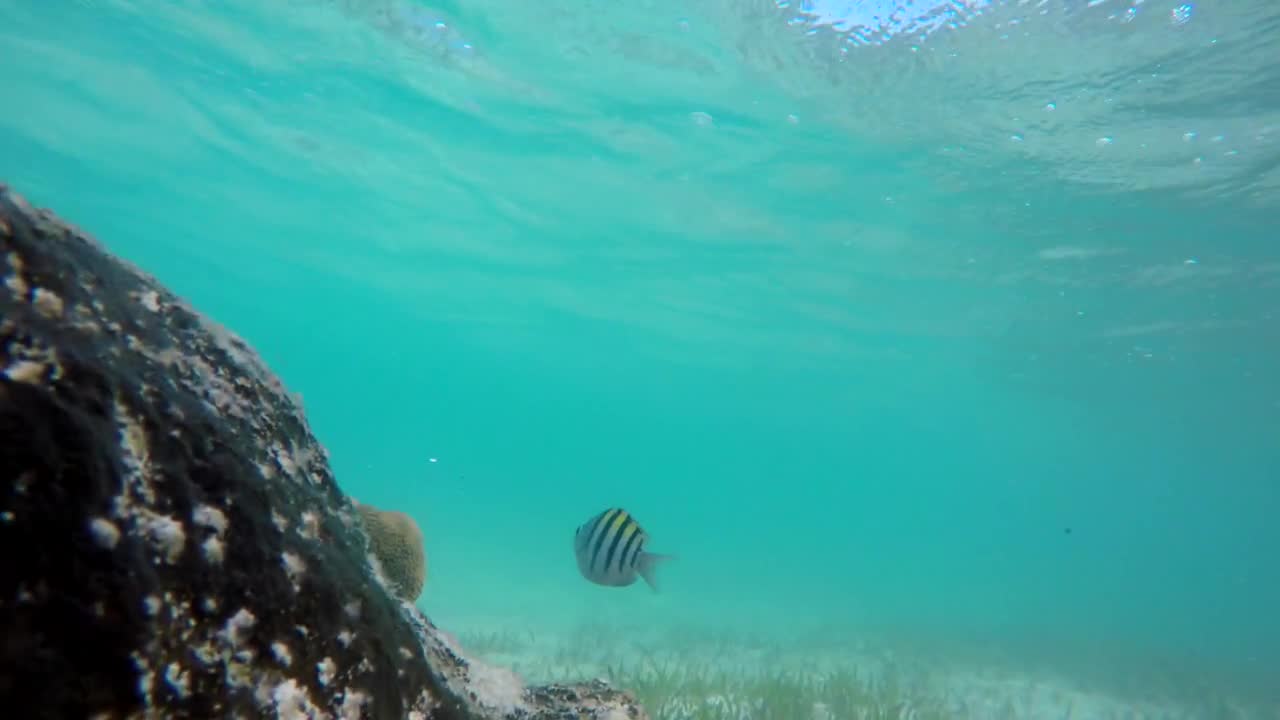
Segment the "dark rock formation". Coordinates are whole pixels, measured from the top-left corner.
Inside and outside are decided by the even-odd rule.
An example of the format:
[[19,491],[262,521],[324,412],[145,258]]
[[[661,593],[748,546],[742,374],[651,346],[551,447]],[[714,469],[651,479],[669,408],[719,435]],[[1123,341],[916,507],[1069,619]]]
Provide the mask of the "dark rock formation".
[[630,697],[601,683],[525,689],[511,673],[470,659],[411,605],[393,598],[350,502],[340,490],[298,404],[244,342],[205,319],[149,276],[111,256],[93,240],[0,187],[0,715],[15,718],[513,718],[633,719],[646,717]]

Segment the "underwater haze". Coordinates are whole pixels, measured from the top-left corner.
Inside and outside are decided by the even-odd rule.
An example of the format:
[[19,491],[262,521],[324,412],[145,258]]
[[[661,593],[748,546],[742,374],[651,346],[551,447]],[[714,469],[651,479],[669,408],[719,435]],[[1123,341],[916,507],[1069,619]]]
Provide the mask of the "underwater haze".
[[[533,680],[608,675],[637,689],[655,718],[729,717],[721,699],[753,693],[741,676],[832,668],[866,676],[898,708],[929,705],[939,718],[1280,718],[1280,5],[1270,0],[1032,0],[569,2],[561,0],[0,0],[0,181],[79,225],[251,343],[303,402],[344,491],[362,502],[410,513],[423,528],[430,573],[418,605],[441,627]],[[658,568],[659,591],[588,583],[574,563],[574,530],[608,507],[625,507],[649,535],[648,550],[677,556]],[[765,692],[732,717],[797,717]],[[812,717],[841,718],[817,692]],[[915,679],[886,690],[885,667]]]

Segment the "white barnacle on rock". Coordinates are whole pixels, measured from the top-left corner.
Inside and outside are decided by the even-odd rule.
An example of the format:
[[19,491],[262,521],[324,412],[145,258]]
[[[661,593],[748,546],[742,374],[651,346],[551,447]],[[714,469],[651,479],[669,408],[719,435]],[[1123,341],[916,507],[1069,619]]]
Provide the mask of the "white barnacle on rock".
[[169,686],[179,697],[185,699],[190,695],[189,672],[182,669],[180,665],[176,662],[172,662],[167,666],[164,677],[166,682]]
[[215,596],[207,595],[201,600],[201,607],[207,612],[216,612],[219,605],[218,600]]
[[298,531],[301,536],[310,540],[314,540],[318,538],[319,534],[319,519],[317,514],[312,511],[304,511],[301,516],[301,522]]
[[3,374],[11,381],[28,384],[39,384],[42,380],[47,367],[44,363],[27,360],[19,360],[6,367]]
[[417,720],[424,720],[431,717],[433,711],[439,704],[425,688],[420,691],[407,717]]
[[137,682],[138,692],[142,697],[146,706],[152,705],[152,692],[154,685],[154,675],[146,658],[138,652],[134,651],[131,656],[135,667],[138,672],[138,678]]
[[337,640],[344,648],[349,647],[356,635],[351,631],[347,629],[344,629],[338,633]]
[[275,705],[277,718],[281,720],[315,720],[325,716],[322,710],[313,704],[305,687],[299,686],[295,680],[289,679],[277,685],[271,693],[271,698]]
[[291,478],[295,475],[297,468],[293,457],[283,446],[277,443],[271,448],[271,452],[284,475]]
[[54,292],[45,288],[36,287],[33,293],[33,305],[37,312],[48,319],[56,320],[62,318],[64,311],[64,303],[61,297]]
[[363,710],[369,699],[366,694],[356,689],[350,688],[345,688],[342,693],[342,699],[339,709],[339,720],[360,720],[364,717]]
[[302,558],[296,554],[286,551],[281,553],[281,561],[287,575],[294,588],[295,592],[300,590],[300,581],[306,570],[306,565]]
[[119,445],[121,451],[120,458],[126,470],[125,491],[116,501],[116,514],[121,517],[131,514],[137,514],[133,507],[138,499],[148,505],[155,503],[155,496],[150,469],[149,446],[146,433],[141,424],[124,403],[117,397],[115,404],[116,423],[120,438]]
[[289,524],[288,519],[286,518],[273,508],[270,515],[273,523],[278,530],[283,533],[288,530]]
[[216,535],[211,535],[201,544],[202,553],[206,561],[212,564],[220,564],[223,560],[225,556],[225,546],[223,541]]
[[116,524],[104,518],[94,518],[90,523],[90,533],[96,543],[101,547],[107,549],[113,549],[118,543],[122,534]]
[[330,657],[326,657],[317,664],[317,676],[319,683],[323,686],[327,686],[334,678],[337,670],[336,665]]
[[138,300],[146,309],[152,312],[158,312],[160,309],[160,303],[159,294],[154,290],[149,290],[140,294]]
[[226,516],[220,509],[210,505],[202,504],[195,509],[192,514],[192,521],[198,526],[209,529],[213,531],[220,536],[225,533],[228,523]]
[[207,641],[191,649],[193,654],[203,665],[211,665],[219,660],[220,655],[211,642]]
[[343,608],[346,615],[353,620],[357,620],[360,618],[362,607],[361,601],[358,599],[353,599],[353,600],[344,605]]
[[253,613],[246,608],[241,608],[232,617],[228,619],[220,633],[226,642],[233,646],[238,646],[245,640],[248,632],[256,622],[256,618]]
[[143,607],[144,611],[148,616],[153,617],[157,616],[160,612],[163,606],[161,599],[154,595],[148,595],[143,600]]
[[276,660],[286,667],[290,666],[292,662],[292,655],[288,646],[284,643],[280,641],[272,642],[271,649],[272,653]]
[[310,634],[308,628],[302,625],[296,625],[294,629],[297,634],[304,638],[308,638]]
[[170,563],[175,563],[184,549],[186,537],[183,526],[179,521],[167,516],[155,515],[146,519],[144,527],[148,538],[157,551]]
[[27,282],[22,278],[23,263],[21,257],[15,252],[11,252],[6,255],[11,272],[5,278],[5,284],[11,292],[14,300],[24,300],[28,290]]

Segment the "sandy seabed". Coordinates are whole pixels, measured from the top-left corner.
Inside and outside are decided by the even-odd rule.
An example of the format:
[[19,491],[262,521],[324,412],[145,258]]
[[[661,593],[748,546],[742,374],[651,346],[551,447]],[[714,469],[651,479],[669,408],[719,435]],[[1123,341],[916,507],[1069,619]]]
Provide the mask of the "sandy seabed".
[[931,659],[917,647],[908,652],[883,641],[837,639],[824,643],[778,641],[689,628],[647,628],[598,623],[556,629],[508,618],[453,618],[447,628],[471,656],[512,669],[529,684],[602,678],[634,692],[655,720],[934,720],[1280,720],[1280,705],[1249,704],[1223,696],[1178,698],[1158,690],[1122,694],[1087,685],[1060,674]]

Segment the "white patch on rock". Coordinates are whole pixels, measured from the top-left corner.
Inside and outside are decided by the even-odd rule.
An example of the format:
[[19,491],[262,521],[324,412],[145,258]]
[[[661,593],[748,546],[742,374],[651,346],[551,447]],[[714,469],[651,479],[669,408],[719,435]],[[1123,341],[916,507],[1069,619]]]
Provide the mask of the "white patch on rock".
[[192,649],[192,652],[199,661],[204,665],[211,665],[219,660],[219,654],[211,642],[206,642]]
[[357,689],[347,688],[342,692],[342,700],[339,710],[339,720],[361,720],[364,716],[362,712],[364,706],[368,701],[368,696]]
[[171,564],[176,562],[184,549],[186,537],[183,525],[179,521],[167,516],[155,515],[145,520],[145,531],[154,548]]
[[116,499],[116,512],[119,517],[137,516],[141,513],[134,507],[139,500],[146,505],[154,504],[155,499],[149,455],[149,449],[146,434],[140,423],[132,414],[127,406],[117,398],[114,407],[121,454],[120,458],[126,471],[124,492]]
[[350,619],[355,620],[361,619],[360,618],[362,607],[361,602],[358,598],[347,603],[343,608],[345,613]]
[[119,528],[111,521],[103,518],[94,518],[90,523],[90,533],[97,544],[101,547],[107,549],[114,549],[118,543],[121,536]]
[[423,719],[431,717],[432,713],[439,704],[424,687],[420,692],[408,717]]
[[152,692],[154,685],[154,674],[151,670],[146,658],[136,651],[132,655],[133,662],[139,674],[137,684],[139,693],[143,698],[145,706],[152,706]]
[[152,312],[159,312],[160,306],[159,294],[154,290],[149,290],[140,294],[138,298],[143,307]]
[[336,673],[336,665],[330,657],[326,657],[317,664],[317,673],[319,683],[323,686],[328,686],[333,679]]
[[189,678],[189,672],[182,669],[178,663],[172,662],[167,666],[164,677],[166,682],[180,698],[184,699],[188,697],[190,693]]
[[306,570],[306,565],[301,557],[291,552],[286,551],[281,554],[281,561],[287,575],[294,588],[295,592],[300,591],[300,581]]
[[271,693],[271,698],[275,705],[277,718],[281,720],[318,720],[328,715],[313,704],[305,687],[299,686],[295,680],[289,679],[277,685]]
[[211,564],[219,564],[223,561],[225,554],[225,544],[218,536],[212,535],[206,539],[201,546],[204,558]]
[[38,313],[47,318],[53,320],[61,319],[64,313],[64,303],[61,297],[54,292],[45,288],[36,287],[33,293],[33,306]]
[[147,595],[143,601],[143,607],[144,611],[148,616],[153,617],[157,616],[162,608],[162,602],[160,598],[154,595]]
[[380,584],[387,592],[390,596],[394,597],[398,594],[387,578],[381,564],[380,560],[375,553],[370,552],[366,554],[366,561],[371,572],[376,582]]
[[301,522],[298,531],[301,536],[310,540],[314,540],[318,538],[319,534],[319,519],[317,514],[312,511],[306,511],[301,516]]
[[273,523],[280,532],[285,532],[289,526],[288,520],[276,510],[272,509],[271,517]]
[[345,648],[349,647],[351,643],[354,639],[355,635],[352,631],[345,629],[338,633],[337,637],[337,641]]
[[28,288],[27,284],[22,276],[22,272],[24,265],[21,257],[15,252],[12,251],[5,256],[12,272],[5,279],[5,284],[11,292],[15,300],[21,301],[25,301]]
[[28,384],[40,384],[47,366],[42,363],[28,360],[19,360],[6,367],[4,374],[10,381]]
[[193,522],[198,526],[210,529],[220,536],[224,534],[228,526],[228,522],[225,514],[218,508],[206,504],[198,507],[193,511],[192,518]]
[[220,634],[231,646],[239,646],[246,638],[247,632],[256,624],[256,617],[246,608],[242,608],[227,620]]
[[292,456],[283,446],[276,444],[271,448],[271,452],[284,475],[293,479],[297,471],[297,466]]
[[495,710],[504,716],[517,714],[517,710],[523,707],[524,684],[521,678],[512,670],[484,663],[468,657],[467,690],[480,705]]
[[272,643],[271,648],[272,653],[278,662],[287,667],[291,665],[292,661],[291,651],[285,643],[278,641]]

